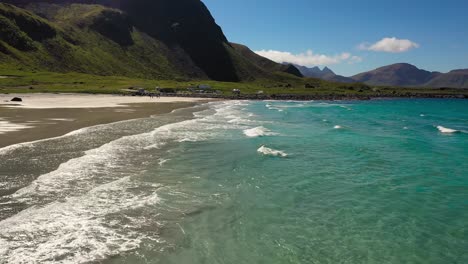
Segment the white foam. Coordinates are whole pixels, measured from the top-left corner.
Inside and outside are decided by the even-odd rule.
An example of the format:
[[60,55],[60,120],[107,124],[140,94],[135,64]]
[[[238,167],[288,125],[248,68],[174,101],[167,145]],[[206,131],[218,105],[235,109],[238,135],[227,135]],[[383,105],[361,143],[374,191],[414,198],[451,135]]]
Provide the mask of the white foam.
[[[238,128],[234,125],[227,125],[220,123],[214,122],[213,114],[202,118],[173,123],[156,128],[151,132],[128,136],[123,137],[103,145],[97,148],[86,151],[84,156],[72,159],[60,165],[56,170],[40,176],[28,186],[17,191],[13,196],[18,200],[31,201],[38,197],[47,198],[65,197],[71,193],[75,193],[79,191],[83,192],[95,187],[96,181],[100,179],[99,175],[106,175],[109,170],[114,169],[127,168],[126,156],[131,156],[131,153],[140,151],[160,148],[170,141],[183,142],[193,142],[205,140],[212,138],[227,129]],[[82,130],[77,130],[66,135],[71,135],[82,132]]]
[[160,158],[158,162],[158,163],[159,166],[163,166],[165,163],[169,161],[169,159],[166,159]]
[[[158,240],[158,238],[144,233],[135,231],[141,224],[136,216],[125,214],[127,211],[158,204],[160,200],[155,191],[161,186],[139,182],[135,182],[127,177],[98,187],[81,196],[54,202],[41,207],[31,207],[11,217],[0,222],[0,259],[6,263],[85,263],[103,260],[116,255],[139,248],[143,240],[148,239]],[[146,192],[133,193],[134,188],[145,186]],[[124,218],[119,218],[109,221],[109,217],[117,214],[124,214]],[[153,218],[148,221],[157,222]]]
[[350,111],[352,111],[352,108],[349,107],[344,105],[340,105],[339,107],[346,109]]
[[10,152],[23,147],[32,147],[34,144],[42,142],[46,142],[52,140],[59,139],[74,135],[79,134],[85,131],[90,128],[83,128],[71,132],[61,136],[44,139],[33,141],[20,143],[1,148],[0,149],[0,155],[8,154]]
[[8,154],[12,151],[25,147],[32,147],[36,144],[38,143],[45,142],[58,139],[66,138],[66,137],[78,135],[90,132],[96,131],[102,128],[102,127],[106,127],[108,126],[126,122],[130,121],[132,120],[125,120],[107,124],[103,124],[87,127],[81,128],[70,132],[64,135],[55,137],[37,140],[28,142],[24,142],[0,148],[0,155]]
[[270,110],[275,110],[279,112],[283,112],[285,110],[279,107],[274,106],[271,104],[266,104],[265,106]]
[[319,103],[312,103],[307,105],[310,107],[323,108],[334,107],[338,107],[343,108],[348,110],[352,110],[352,108],[350,108],[351,104],[339,104],[331,103],[321,102]]
[[248,137],[261,137],[266,136],[277,135],[277,133],[272,132],[268,129],[262,126],[258,127],[257,127],[249,129],[246,129],[242,132]]
[[335,125],[334,128],[335,129],[342,129],[343,127],[339,125]]
[[460,132],[460,131],[448,128],[441,126],[437,126],[437,128],[441,133],[445,133],[448,134]]
[[282,151],[278,150],[276,150],[266,147],[263,145],[256,151],[264,155],[271,156],[283,157],[287,157],[288,155],[288,154]]
[[[0,259],[9,263],[75,263],[96,262],[138,248],[145,239],[152,239],[137,229],[141,219],[133,219],[122,212],[144,206],[157,204],[159,200],[156,193],[159,186],[149,186],[149,191],[135,193],[144,183],[135,183],[127,175],[134,175],[135,171],[128,167],[128,159],[133,156],[131,152],[137,152],[155,145],[160,146],[169,141],[199,141],[219,136],[231,129],[239,130],[247,127],[228,123],[225,115],[241,115],[239,108],[240,104],[234,102],[214,104],[211,111],[204,111],[195,119],[161,126],[151,132],[123,137],[91,150],[86,151],[83,156],[68,161],[60,165],[56,170],[40,176],[29,185],[8,196],[11,201],[29,204],[29,208],[11,217],[0,222]],[[124,215],[125,224],[118,220],[108,221],[115,214]],[[283,156],[286,154],[272,150],[271,155]],[[160,159],[157,163],[162,166],[166,160]],[[84,131],[79,130],[67,134],[72,135]],[[142,222],[157,220],[146,219]]]

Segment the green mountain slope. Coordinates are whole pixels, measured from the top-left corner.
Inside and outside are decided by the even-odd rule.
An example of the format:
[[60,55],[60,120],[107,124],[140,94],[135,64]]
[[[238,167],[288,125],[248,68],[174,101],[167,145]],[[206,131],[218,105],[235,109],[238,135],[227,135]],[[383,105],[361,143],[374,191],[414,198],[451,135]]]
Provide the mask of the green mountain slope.
[[242,56],[255,65],[270,72],[283,72],[291,74],[297,77],[303,77],[303,76],[297,67],[291,64],[280,64],[268,59],[261,56],[257,54],[250,49],[244,45],[235,43],[231,43],[231,46],[242,55]]
[[261,68],[244,56],[230,44],[204,4],[197,0],[142,0],[112,1],[102,2],[115,7],[87,4],[60,4],[40,3],[25,0],[13,2],[21,7],[0,3],[0,64],[29,70],[63,72],[79,72],[100,75],[116,75],[152,79],[171,79],[175,80],[202,79],[209,79],[221,81],[251,81],[256,79],[277,78],[275,70]]

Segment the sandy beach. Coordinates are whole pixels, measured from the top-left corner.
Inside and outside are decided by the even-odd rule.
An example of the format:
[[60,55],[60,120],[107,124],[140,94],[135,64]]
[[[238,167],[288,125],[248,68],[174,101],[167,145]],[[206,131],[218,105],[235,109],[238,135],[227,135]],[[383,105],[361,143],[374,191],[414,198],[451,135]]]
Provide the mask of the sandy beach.
[[[194,98],[176,98],[166,97],[158,98],[123,96],[107,95],[67,94],[1,94],[0,99],[0,148],[19,143],[60,136],[80,128],[126,120],[147,117],[154,115],[168,113],[179,108],[190,107],[205,100]],[[13,97],[21,97],[24,102],[10,102]]]
[[[147,96],[132,96],[110,95],[73,94],[0,94],[0,106],[28,108],[31,109],[76,108],[94,108],[117,107],[125,107],[131,104],[142,103],[147,103],[151,104],[160,103],[191,102],[206,101],[206,99],[177,97],[171,97],[151,98]],[[13,97],[20,97],[24,102],[10,102]]]

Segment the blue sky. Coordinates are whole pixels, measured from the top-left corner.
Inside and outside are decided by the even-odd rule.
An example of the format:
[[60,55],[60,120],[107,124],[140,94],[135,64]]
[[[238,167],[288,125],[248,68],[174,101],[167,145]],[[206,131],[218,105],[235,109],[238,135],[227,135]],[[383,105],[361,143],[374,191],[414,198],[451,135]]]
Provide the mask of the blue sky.
[[468,0],[447,0],[443,1],[427,0],[391,0],[386,1],[370,0],[288,0],[237,0],[233,1],[219,0],[203,0],[230,41],[244,44],[266,56],[276,60],[287,59],[306,64],[319,64],[328,66],[337,73],[347,76],[393,63],[408,62],[426,70],[447,72],[452,69],[468,68]]

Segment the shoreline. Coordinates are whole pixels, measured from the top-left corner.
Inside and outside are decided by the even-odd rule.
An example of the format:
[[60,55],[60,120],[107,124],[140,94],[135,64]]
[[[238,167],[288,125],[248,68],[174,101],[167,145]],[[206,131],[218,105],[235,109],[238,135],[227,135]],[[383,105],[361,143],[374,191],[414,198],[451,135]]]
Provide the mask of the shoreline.
[[257,95],[253,94],[236,96],[201,94],[190,94],[186,95],[182,94],[167,94],[162,96],[162,98],[166,97],[195,98],[226,100],[257,100],[261,101],[266,100],[289,101],[289,100],[300,101],[325,100],[361,100],[361,101],[377,99],[468,99],[468,95],[456,94],[452,95],[442,94],[419,94],[409,93],[411,94],[402,95],[384,94],[373,96],[375,95],[335,95],[331,94],[327,95],[309,95],[287,94]]
[[[129,100],[129,103],[119,104],[100,104],[100,100],[94,101],[89,101],[82,107],[77,107],[76,103],[80,103],[80,100],[70,104],[68,108],[41,105],[38,100],[28,105],[27,101],[22,105],[0,104],[0,149],[17,144],[30,142],[63,136],[69,133],[83,128],[129,120],[150,117],[156,115],[160,115],[167,114],[175,110],[192,107],[211,100],[190,99],[184,100],[170,98],[166,98],[161,100],[157,99],[147,103],[133,103],[139,99]],[[40,95],[41,99],[47,101],[51,98],[56,99],[58,95]],[[30,99],[39,97],[33,94],[29,94],[26,98]],[[75,95],[59,95],[64,96],[76,98]],[[80,95],[76,96],[80,98],[84,98]]]
[[[124,107],[130,104],[145,103],[188,102],[209,101],[224,100],[254,100],[261,101],[266,100],[289,101],[301,101],[324,100],[358,100],[363,101],[377,99],[468,99],[468,94],[439,94],[409,93],[403,94],[379,94],[375,95],[357,94],[349,94],[345,95],[335,94],[277,94],[265,95],[251,94],[231,95],[209,94],[186,94],[166,93],[157,98],[151,98],[147,96],[134,96],[118,94],[94,94],[72,93],[24,93],[0,94],[0,107],[18,107],[42,109],[47,108],[91,108],[114,107]],[[70,97],[81,98],[70,105],[69,102],[58,103],[48,99],[41,102],[37,105],[29,105],[19,102],[11,102],[12,97],[29,98],[52,97],[56,98]],[[104,100],[110,98],[114,101],[109,102]],[[44,104],[51,104],[51,106],[44,106]],[[92,102],[86,102],[89,98]]]
[[[356,95],[263,95],[215,96],[208,94],[189,95],[177,94],[166,94],[159,98],[151,98],[144,96],[99,95],[87,94],[63,94],[32,93],[28,94],[0,94],[0,148],[2,148],[16,144],[58,137],[82,128],[128,120],[142,118],[169,113],[174,110],[194,106],[201,103],[218,100],[253,100],[262,101],[266,100],[279,101],[346,100],[410,99],[468,99],[468,96],[450,95],[418,95],[406,96],[384,95],[378,96]],[[14,97],[24,98],[24,102],[12,102],[8,100]]]

